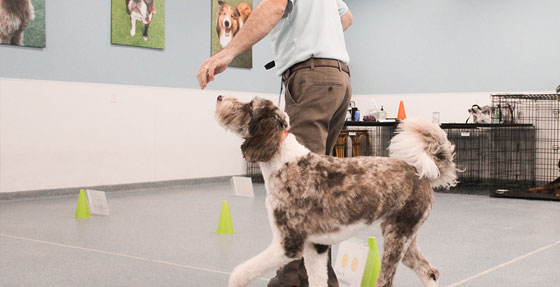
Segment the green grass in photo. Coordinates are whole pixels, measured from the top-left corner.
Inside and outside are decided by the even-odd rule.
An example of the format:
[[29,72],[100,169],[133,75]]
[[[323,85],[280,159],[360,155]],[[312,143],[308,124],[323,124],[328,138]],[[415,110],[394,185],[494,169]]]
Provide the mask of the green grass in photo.
[[[217,20],[216,16],[219,11],[220,7],[217,0],[212,0],[212,10],[211,41],[211,54],[214,55],[222,49],[216,29],[217,25]],[[229,65],[229,67],[252,68],[252,50],[251,48],[240,55],[233,60]],[[231,6],[235,7],[241,2],[245,2],[249,4],[253,9],[253,0],[224,0]]]
[[24,33],[24,46],[38,47],[43,48],[46,46],[45,19],[45,0],[32,0],[31,2],[34,8],[35,17],[33,21],[29,24]]
[[141,21],[136,21],[136,32],[134,36],[130,36],[131,24],[130,17],[127,13],[125,0],[112,0],[112,30],[111,35],[112,43],[115,44],[153,48],[160,49],[165,49],[165,0],[155,0],[154,5],[156,13],[153,15],[148,32],[148,39],[145,41],[143,37],[144,25]]

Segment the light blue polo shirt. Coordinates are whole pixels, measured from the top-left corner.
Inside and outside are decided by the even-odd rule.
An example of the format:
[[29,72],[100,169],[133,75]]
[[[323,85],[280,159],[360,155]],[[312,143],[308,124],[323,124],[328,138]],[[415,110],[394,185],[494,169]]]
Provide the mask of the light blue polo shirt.
[[290,67],[295,64],[306,60],[312,57],[336,59],[348,64],[349,62],[349,56],[347,51],[340,17],[344,15],[349,9],[347,5],[341,0],[288,0],[287,6],[284,16],[272,30],[269,34],[272,42],[273,56],[279,76]]

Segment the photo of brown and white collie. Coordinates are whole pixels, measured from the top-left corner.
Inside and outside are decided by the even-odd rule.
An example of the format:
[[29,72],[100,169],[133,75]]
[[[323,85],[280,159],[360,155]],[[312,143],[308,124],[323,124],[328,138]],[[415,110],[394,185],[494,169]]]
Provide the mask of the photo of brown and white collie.
[[23,46],[24,44],[24,31],[28,25],[34,18],[34,9],[30,1],[31,0],[0,0],[0,44],[9,44]]
[[224,1],[219,0],[218,3],[220,5],[220,9],[216,16],[216,28],[220,43],[223,48],[227,46],[232,39],[243,26],[252,11],[250,5],[245,2],[240,2],[235,8],[229,4]]
[[136,34],[136,21],[140,21],[145,24],[144,28],[143,35],[144,40],[148,40],[148,30],[153,16],[156,12],[154,6],[154,0],[125,0],[126,2],[127,12],[130,16],[131,20],[131,26],[130,35],[133,36]]

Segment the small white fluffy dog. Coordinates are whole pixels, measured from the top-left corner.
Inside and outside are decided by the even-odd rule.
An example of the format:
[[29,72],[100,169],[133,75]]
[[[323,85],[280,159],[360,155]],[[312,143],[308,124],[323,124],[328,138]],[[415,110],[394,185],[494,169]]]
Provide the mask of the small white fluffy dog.
[[244,286],[270,269],[275,269],[303,256],[311,287],[327,286],[327,266],[328,246],[342,241],[376,222],[380,222],[384,238],[384,251],[381,270],[377,286],[392,286],[397,265],[401,261],[416,272],[425,286],[437,286],[438,270],[427,262],[417,246],[417,231],[427,218],[433,203],[433,187],[453,187],[456,183],[456,168],[453,162],[455,148],[447,139],[445,132],[436,125],[424,120],[408,120],[399,125],[398,134],[391,140],[390,157],[371,157],[337,158],[312,153],[297,141],[294,135],[288,133],[289,123],[288,116],[270,101],[257,97],[247,103],[240,102],[236,99],[219,96],[217,100],[216,115],[219,124],[243,137],[242,152],[246,160],[258,162],[264,177],[267,194],[265,202],[273,235],[273,241],[264,251],[235,268],[229,280],[229,287]]

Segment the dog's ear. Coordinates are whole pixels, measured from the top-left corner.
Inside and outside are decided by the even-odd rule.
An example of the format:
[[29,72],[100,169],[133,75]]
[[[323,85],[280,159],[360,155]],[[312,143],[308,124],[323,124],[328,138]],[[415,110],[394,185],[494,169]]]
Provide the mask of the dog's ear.
[[[220,15],[221,9],[218,9],[217,13],[216,11],[216,31],[218,35],[219,38],[221,30],[220,27]],[[219,5],[222,5],[223,3],[223,1],[218,1]]]
[[219,5],[223,5],[226,3],[223,1],[219,0],[218,3]]
[[249,133],[241,147],[244,158],[248,161],[253,162],[268,162],[277,152],[284,135],[284,132],[287,126],[287,122],[278,115],[274,109],[266,107],[253,112],[253,117],[249,125]]
[[219,11],[218,14],[216,16],[216,31],[218,35],[219,38],[220,35],[220,30],[219,15]]

